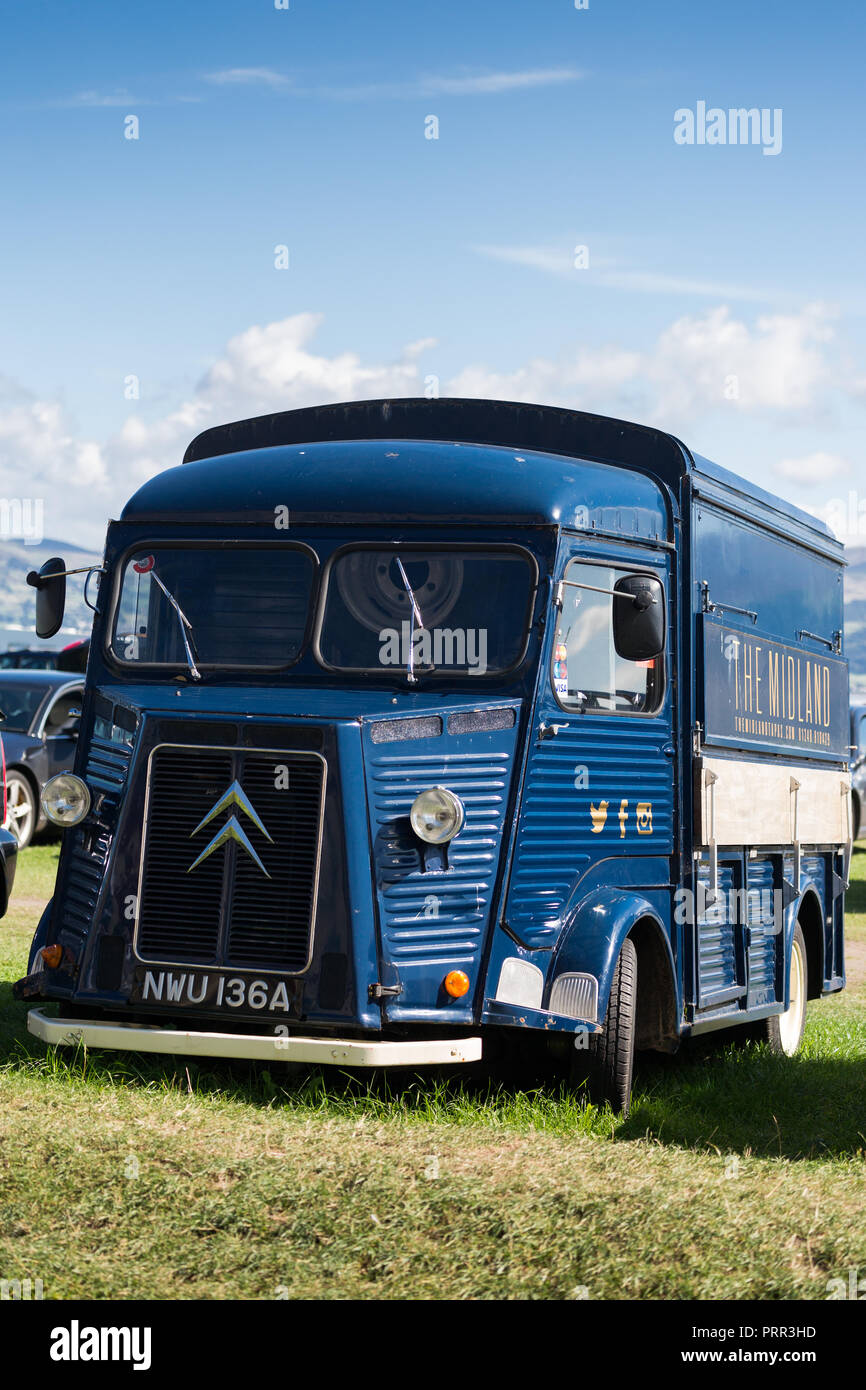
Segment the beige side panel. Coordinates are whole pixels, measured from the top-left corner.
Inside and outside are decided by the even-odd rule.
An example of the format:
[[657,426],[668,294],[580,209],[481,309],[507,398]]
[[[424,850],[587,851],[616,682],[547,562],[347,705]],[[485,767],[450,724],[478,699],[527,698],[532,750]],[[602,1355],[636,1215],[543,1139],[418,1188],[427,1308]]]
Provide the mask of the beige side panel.
[[696,790],[696,842],[698,846],[721,845],[822,844],[845,845],[850,837],[850,776],[835,770],[810,769],[737,760],[701,758],[697,771],[699,784]]

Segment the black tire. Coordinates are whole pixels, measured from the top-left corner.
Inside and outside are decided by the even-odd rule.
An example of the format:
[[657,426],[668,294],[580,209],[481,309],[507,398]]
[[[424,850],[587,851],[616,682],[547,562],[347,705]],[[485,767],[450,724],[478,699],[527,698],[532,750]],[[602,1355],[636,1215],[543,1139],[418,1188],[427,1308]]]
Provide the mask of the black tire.
[[758,1036],[775,1054],[792,1056],[799,1050],[804,1032],[808,991],[808,959],[804,937],[799,922],[795,926],[789,965],[789,996],[794,999],[794,979],[798,971],[802,971],[796,992],[798,997],[796,1003],[792,1002],[785,1014],[773,1016],[758,1022]]
[[861,826],[861,807],[859,797],[855,795],[852,799],[852,840],[856,841],[859,838]]
[[19,850],[27,849],[37,828],[39,809],[36,795],[26,774],[15,769],[7,771],[6,786],[7,816],[3,826],[14,834],[18,842]]
[[614,1111],[624,1116],[628,1114],[631,1096],[636,1029],[637,981],[637,951],[631,939],[625,939],[614,970],[607,1012],[601,1032],[593,1035],[582,1067],[580,1052],[575,1052],[575,1078],[585,1080],[589,1098],[596,1104],[609,1103]]

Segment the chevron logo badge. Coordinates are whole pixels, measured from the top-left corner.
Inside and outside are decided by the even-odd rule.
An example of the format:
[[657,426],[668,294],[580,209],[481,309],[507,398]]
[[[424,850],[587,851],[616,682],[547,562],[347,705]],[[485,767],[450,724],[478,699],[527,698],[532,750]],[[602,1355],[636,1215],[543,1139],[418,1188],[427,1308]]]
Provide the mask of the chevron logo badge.
[[[269,842],[273,843],[272,838],[239,782],[235,780],[222,795],[191,833],[190,838],[194,837],[226,809],[237,808]],[[230,841],[234,841],[249,855],[265,877],[270,878],[269,874],[234,811],[186,871],[192,872],[217,850]]]

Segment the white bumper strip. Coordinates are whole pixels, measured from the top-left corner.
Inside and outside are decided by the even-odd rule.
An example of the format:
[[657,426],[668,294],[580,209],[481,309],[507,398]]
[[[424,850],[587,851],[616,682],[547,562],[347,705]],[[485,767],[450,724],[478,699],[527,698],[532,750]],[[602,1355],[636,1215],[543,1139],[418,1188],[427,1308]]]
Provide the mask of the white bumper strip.
[[313,1064],[364,1067],[456,1064],[479,1060],[482,1055],[482,1039],[478,1037],[408,1041],[361,1040],[306,1036],[262,1035],[193,1031],[91,1020],[54,1018],[36,1008],[29,1011],[27,1021],[29,1031],[45,1042],[56,1045],[76,1046],[82,1043],[88,1046],[129,1051],[270,1061],[289,1061]]

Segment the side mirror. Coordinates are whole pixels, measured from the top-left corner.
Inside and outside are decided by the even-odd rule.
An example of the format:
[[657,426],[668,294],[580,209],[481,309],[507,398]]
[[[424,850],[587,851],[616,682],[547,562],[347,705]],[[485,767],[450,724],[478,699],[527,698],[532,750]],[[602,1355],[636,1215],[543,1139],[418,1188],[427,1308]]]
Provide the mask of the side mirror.
[[664,652],[666,633],[664,591],[659,579],[646,575],[634,574],[619,579],[614,586],[613,617],[613,630],[615,650],[620,657],[633,661],[655,659]]
[[61,627],[65,610],[66,586],[66,565],[63,559],[55,557],[46,561],[38,572],[32,571],[27,575],[27,583],[37,589],[35,630],[38,637],[45,639],[53,637]]

